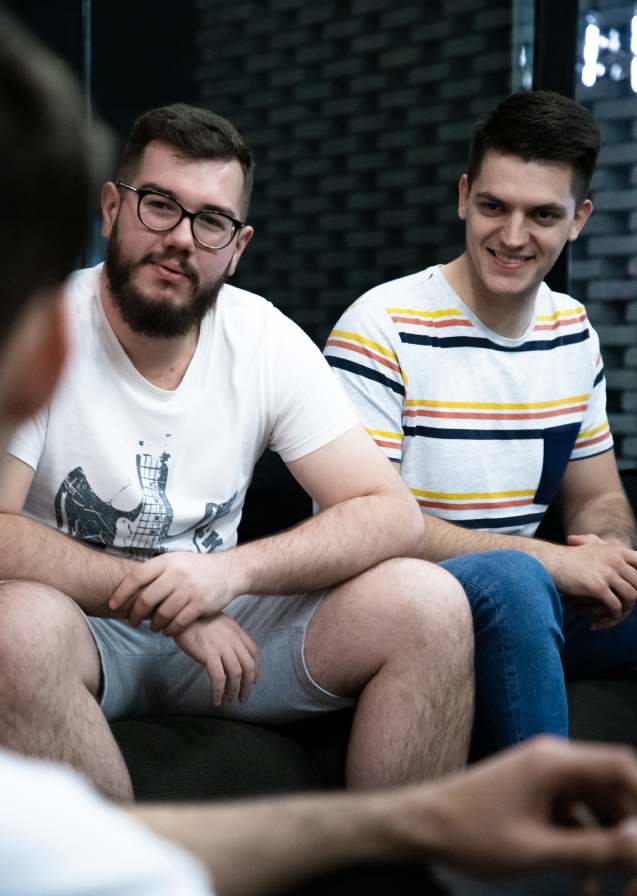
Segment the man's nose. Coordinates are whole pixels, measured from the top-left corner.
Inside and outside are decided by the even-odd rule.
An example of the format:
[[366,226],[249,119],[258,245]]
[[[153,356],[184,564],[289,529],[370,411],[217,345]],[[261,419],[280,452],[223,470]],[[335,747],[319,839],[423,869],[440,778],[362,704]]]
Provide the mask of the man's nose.
[[171,230],[164,233],[164,239],[165,245],[170,245],[190,251],[194,251],[195,245],[190,219],[184,217],[177,226]]
[[500,236],[503,243],[510,247],[517,247],[522,246],[526,243],[528,235],[525,219],[523,214],[512,214],[508,216],[501,229]]

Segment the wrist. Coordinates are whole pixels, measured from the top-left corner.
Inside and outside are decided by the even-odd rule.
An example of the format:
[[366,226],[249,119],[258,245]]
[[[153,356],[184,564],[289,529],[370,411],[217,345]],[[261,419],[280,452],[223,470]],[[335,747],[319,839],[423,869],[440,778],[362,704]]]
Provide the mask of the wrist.
[[248,565],[242,557],[242,551],[236,547],[225,551],[217,552],[209,555],[214,565],[212,575],[223,580],[228,603],[236,597],[243,594],[253,593],[253,587],[252,578],[249,574]]

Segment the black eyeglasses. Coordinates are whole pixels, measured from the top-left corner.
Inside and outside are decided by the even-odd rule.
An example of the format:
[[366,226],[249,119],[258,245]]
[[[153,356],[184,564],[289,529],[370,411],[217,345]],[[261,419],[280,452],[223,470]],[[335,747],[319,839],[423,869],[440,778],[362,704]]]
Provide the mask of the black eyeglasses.
[[205,210],[195,213],[186,211],[176,199],[155,191],[138,189],[119,181],[117,187],[123,187],[138,194],[138,217],[142,224],[153,231],[163,232],[173,230],[185,217],[190,220],[193,238],[203,247],[211,249],[220,249],[226,247],[245,224],[221,212]]

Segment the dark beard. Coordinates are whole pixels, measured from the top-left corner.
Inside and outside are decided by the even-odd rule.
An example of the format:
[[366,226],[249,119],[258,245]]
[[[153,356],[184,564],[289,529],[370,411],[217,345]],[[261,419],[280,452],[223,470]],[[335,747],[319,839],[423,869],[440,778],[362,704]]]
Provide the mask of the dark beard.
[[107,245],[104,263],[111,297],[123,320],[133,332],[150,337],[167,339],[186,335],[198,328],[205,315],[215,306],[218,293],[226,280],[229,265],[218,280],[201,288],[197,271],[186,260],[171,254],[171,260],[179,260],[182,272],[191,279],[191,300],[187,305],[175,306],[168,302],[150,300],[132,285],[132,276],[136,270],[146,264],[156,263],[167,257],[157,253],[149,253],[137,261],[128,260],[123,257],[118,238],[117,220],[114,225]]

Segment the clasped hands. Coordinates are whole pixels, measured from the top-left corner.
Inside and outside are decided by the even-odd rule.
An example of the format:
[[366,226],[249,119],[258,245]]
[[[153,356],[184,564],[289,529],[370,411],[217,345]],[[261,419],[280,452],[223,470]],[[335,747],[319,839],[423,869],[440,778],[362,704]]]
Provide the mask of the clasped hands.
[[558,547],[561,561],[550,571],[563,602],[577,613],[595,617],[591,624],[591,630],[603,630],[616,625],[623,621],[633,609],[637,600],[637,552],[617,542],[606,541],[593,534],[567,536],[568,547]]
[[109,600],[109,609],[119,618],[127,618],[131,626],[138,627],[145,620],[149,620],[151,630],[173,638],[181,650],[206,667],[211,680],[214,706],[228,706],[236,696],[245,703],[259,677],[259,652],[255,643],[234,620],[222,611],[238,593],[234,591],[223,554],[196,554],[176,552],[161,555],[139,565],[125,576]]

